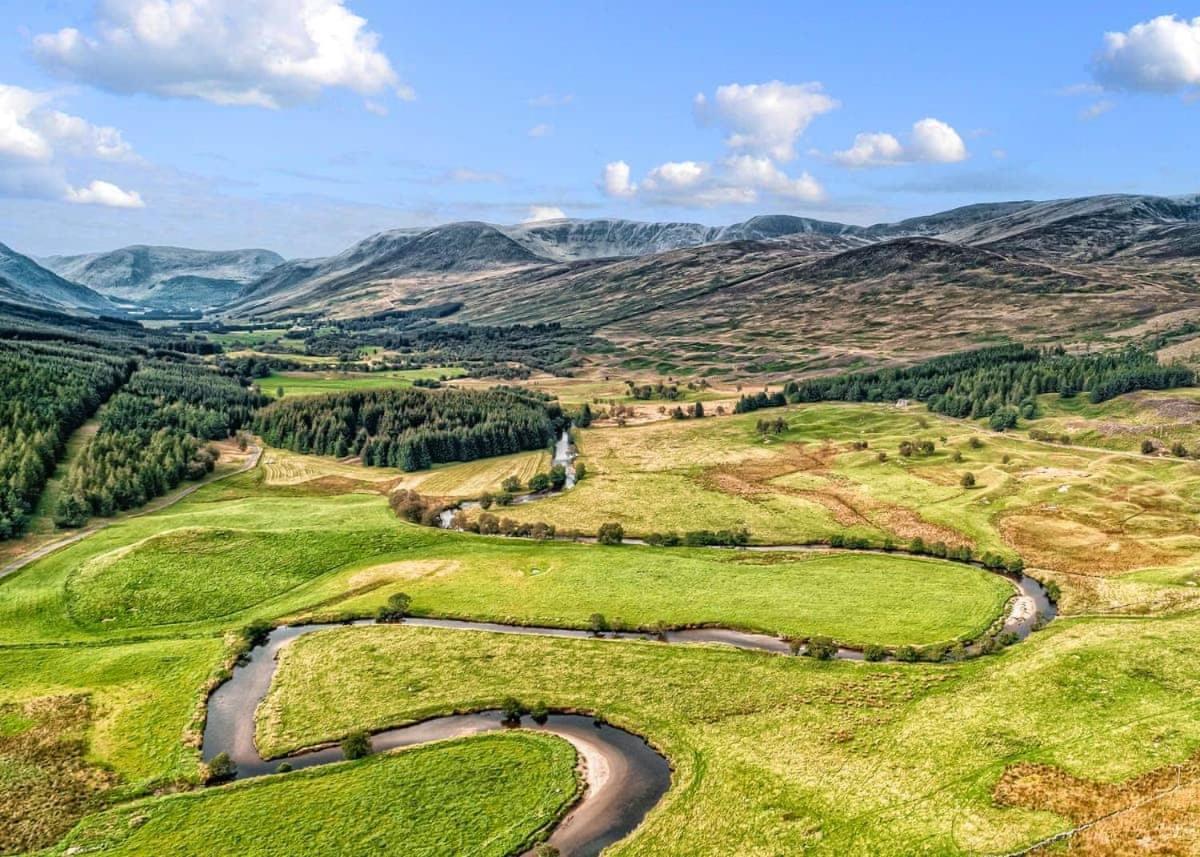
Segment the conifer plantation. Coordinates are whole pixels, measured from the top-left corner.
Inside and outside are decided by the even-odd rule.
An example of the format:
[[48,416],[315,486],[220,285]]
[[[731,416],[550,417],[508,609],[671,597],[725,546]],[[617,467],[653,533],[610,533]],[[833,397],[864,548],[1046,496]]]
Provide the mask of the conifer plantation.
[[101,411],[99,432],[69,471],[56,512],[56,521],[63,526],[80,526],[90,515],[106,515],[136,507],[172,489],[184,479],[199,479],[212,470],[217,453],[203,446],[203,441],[224,439],[249,423],[263,396],[234,378],[219,375],[207,368],[193,364],[147,361]]
[[909,367],[840,375],[789,383],[781,392],[742,396],[735,409],[739,413],[788,404],[828,401],[865,402],[893,402],[904,399],[926,402],[930,411],[957,418],[989,419],[993,428],[1002,429],[1014,426],[1018,415],[1030,420],[1037,416],[1035,396],[1054,392],[1067,399],[1086,392],[1091,403],[1100,403],[1135,390],[1195,386],[1196,374],[1185,366],[1160,364],[1153,353],[1136,347],[1085,355],[1068,354],[1061,348],[1042,350],[1015,343],[947,355]]
[[71,432],[82,424],[124,382],[132,368],[131,360],[79,345],[0,341],[0,540],[20,534]]
[[299,452],[342,457],[350,455],[360,456],[364,465],[394,467],[409,471],[424,469],[436,463],[470,460],[544,448],[550,445],[565,421],[558,404],[521,391],[501,388],[485,391],[444,389],[429,391],[416,389],[360,391],[281,401],[261,411],[254,427],[268,444]]

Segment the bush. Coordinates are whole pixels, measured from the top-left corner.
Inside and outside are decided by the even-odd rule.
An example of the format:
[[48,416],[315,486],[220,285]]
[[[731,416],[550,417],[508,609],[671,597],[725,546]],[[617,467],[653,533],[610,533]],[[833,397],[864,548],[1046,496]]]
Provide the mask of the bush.
[[543,492],[547,490],[551,487],[551,479],[550,475],[543,473],[538,473],[529,479],[528,484],[528,488],[530,492],[537,493]]
[[583,461],[577,461],[574,466],[576,482],[582,481],[586,474],[586,467]]
[[831,660],[836,656],[838,649],[837,645],[830,637],[813,637],[809,639],[807,646],[807,655],[818,660]]
[[292,771],[293,767],[290,763],[286,762],[281,762],[276,768],[276,773],[287,773]]
[[522,486],[519,478],[515,476],[509,476],[504,479],[501,484],[502,490],[508,494],[512,494],[520,491]]
[[480,507],[485,510],[490,509],[494,502],[494,498],[492,494],[486,491],[479,499]]
[[916,648],[910,645],[904,645],[899,648],[896,653],[896,657],[898,661],[910,663],[916,662],[919,658],[919,653]]
[[407,616],[411,601],[411,597],[404,593],[395,593],[389,597],[387,603],[379,608],[377,612],[377,621],[381,623],[399,623]]
[[549,710],[547,704],[543,701],[539,701],[534,704],[530,710],[531,719],[536,723],[543,724],[547,722],[549,715]]
[[237,772],[236,765],[226,752],[220,752],[209,761],[207,781],[211,783],[225,782],[236,778]]
[[256,647],[265,643],[273,629],[273,625],[267,620],[259,619],[253,621],[243,629],[243,636],[250,648]]
[[976,478],[972,472],[965,472],[960,479],[961,486],[965,489],[970,489],[976,487]]
[[598,531],[597,538],[598,543],[604,545],[619,545],[623,542],[624,536],[624,532],[623,527],[620,523],[610,522],[601,525]]
[[359,730],[351,733],[342,740],[341,749],[345,760],[354,760],[364,758],[370,755],[372,751],[370,735],[364,730]]
[[802,638],[796,637],[790,637],[787,641],[790,652],[792,656],[799,656],[804,648],[804,642]]
[[593,634],[598,636],[609,630],[610,626],[606,618],[603,614],[597,612],[590,615],[588,622],[588,628]]
[[548,476],[550,487],[554,490],[561,490],[564,486],[566,482],[566,468],[560,464],[556,464],[551,469]]
[[1140,448],[1142,454],[1153,454],[1155,450],[1155,445],[1153,441],[1147,438],[1142,440]]
[[869,644],[863,648],[863,654],[865,661],[874,662],[882,661],[886,655],[886,651],[884,647],[876,644]]
[[503,715],[503,722],[508,725],[515,725],[519,723],[524,710],[520,702],[515,698],[510,696],[504,699],[501,705],[501,711]]
[[1061,589],[1059,585],[1056,581],[1050,580],[1043,583],[1043,587],[1050,602],[1056,605],[1061,597]]
[[560,852],[558,848],[548,843],[540,843],[533,851],[533,857],[560,857]]

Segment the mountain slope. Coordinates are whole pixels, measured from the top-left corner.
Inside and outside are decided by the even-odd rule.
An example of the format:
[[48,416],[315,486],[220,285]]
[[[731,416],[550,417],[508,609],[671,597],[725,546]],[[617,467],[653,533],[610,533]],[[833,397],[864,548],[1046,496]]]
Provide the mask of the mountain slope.
[[46,267],[66,278],[83,284],[103,294],[161,309],[176,310],[202,309],[224,304],[246,285],[284,262],[283,258],[274,252],[258,249],[223,251],[208,251],[174,247],[134,245],[109,252],[71,256],[53,256],[41,260]]
[[102,295],[85,286],[67,280],[36,263],[33,259],[0,244],[0,299],[23,306],[60,311],[74,311],[97,315],[120,316],[124,313]]

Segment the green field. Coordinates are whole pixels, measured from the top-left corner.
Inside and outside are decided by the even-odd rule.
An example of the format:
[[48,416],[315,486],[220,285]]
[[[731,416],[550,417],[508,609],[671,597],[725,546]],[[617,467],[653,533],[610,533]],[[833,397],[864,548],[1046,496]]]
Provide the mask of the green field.
[[992,792],[1005,769],[1021,761],[1048,764],[1085,778],[1113,783],[1189,757],[1200,749],[1197,618],[1191,616],[1138,629],[1125,621],[1065,621],[997,657],[943,667],[826,663],[710,648],[673,647],[655,643],[569,640],[399,627],[351,628],[307,636],[285,652],[273,690],[259,716],[259,739],[272,753],[311,744],[361,726],[383,727],[447,711],[493,706],[505,696],[600,712],[607,720],[647,736],[674,761],[675,786],[638,833],[613,851],[613,855],[777,854],[874,855],[1002,853],[1063,828],[1063,822],[1048,812],[997,805]]
[[285,397],[360,390],[411,387],[414,380],[436,380],[459,377],[465,374],[464,368],[450,366],[403,370],[389,370],[373,372],[341,372],[325,370],[273,372],[267,376],[256,381],[266,395],[277,399],[279,388],[283,388]]
[[[673,788],[636,834],[611,850],[613,855],[998,854],[1102,815],[1107,819],[1074,840],[1082,853],[1131,853],[1145,830],[1164,830],[1161,853],[1191,853],[1200,801],[1200,678],[1199,463],[1100,440],[1139,437],[1160,419],[1182,443],[1200,444],[1188,417],[1195,391],[1128,395],[1101,406],[1045,403],[1042,426],[1070,420],[1074,443],[1031,441],[1028,422],[1004,436],[911,407],[830,404],[578,432],[587,478],[564,496],[493,512],[587,531],[620,520],[629,533],[748,526],[755,541],[792,543],[854,533],[876,543],[921,538],[1022,557],[1033,574],[1062,586],[1062,618],[1001,654],[955,663],[867,664],[635,641],[541,638],[399,626],[342,628],[305,637],[284,650],[275,683],[258,714],[258,746],[270,754],[448,712],[497,707],[507,697],[600,715],[649,739],[672,760]],[[258,469],[209,485],[160,512],[122,519],[0,581],[0,810],[21,821],[0,833],[16,849],[127,854],[326,853],[355,848],[419,854],[511,854],[558,814],[575,788],[572,750],[564,742],[522,733],[482,737],[193,794],[152,797],[154,790],[193,789],[202,777],[198,740],[206,694],[243,646],[238,632],[250,622],[369,616],[395,592],[408,593],[414,614],[582,628],[597,611],[622,628],[714,624],[789,636],[828,635],[848,644],[923,645],[974,637],[993,623],[1013,591],[1004,578],[955,563],[894,555],[821,550],[789,554],[514,540],[422,528],[397,521],[383,496],[400,474],[268,449]],[[533,453],[410,474],[429,495],[472,496],[507,474],[544,467],[544,453]],[[900,441],[928,439],[932,453],[901,456]],[[787,431],[762,437],[755,423],[784,417]]]
[[512,854],[562,814],[576,795],[575,750],[562,739],[527,732],[482,736],[376,756],[358,764],[346,764],[243,783],[200,794],[148,801],[91,817],[50,853],[71,855],[78,850],[133,857],[158,857],[165,854],[193,857],[225,853],[261,857],[286,853],[295,857],[348,853],[401,853],[429,857],[467,854],[500,857]]

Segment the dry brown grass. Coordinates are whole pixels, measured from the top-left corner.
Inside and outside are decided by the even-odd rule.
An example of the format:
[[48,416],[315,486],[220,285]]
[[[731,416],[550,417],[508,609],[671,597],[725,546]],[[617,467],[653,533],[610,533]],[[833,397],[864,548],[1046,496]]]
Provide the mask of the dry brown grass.
[[1004,540],[1024,557],[1027,565],[1080,575],[1118,575],[1135,569],[1168,564],[1178,558],[1174,554],[1126,535],[1117,527],[1107,530],[1073,518],[1059,510],[1043,507],[1004,517],[999,524]]
[[[1200,757],[1195,757],[1183,764],[1163,767],[1122,783],[1104,783],[1079,778],[1053,766],[1023,763],[1008,768],[996,786],[994,797],[1000,805],[1049,811],[1069,819],[1076,826],[1067,840],[1067,853],[1097,857],[1133,854],[1160,855],[1167,857],[1200,853]],[[1047,843],[1030,851],[1034,854],[1061,847],[1056,843]]]
[[85,696],[62,696],[37,699],[22,703],[0,706],[0,853],[6,854],[29,851],[52,844],[68,831],[82,815],[98,807],[104,793],[117,784],[116,775],[87,763],[85,735],[91,720],[89,702]]

